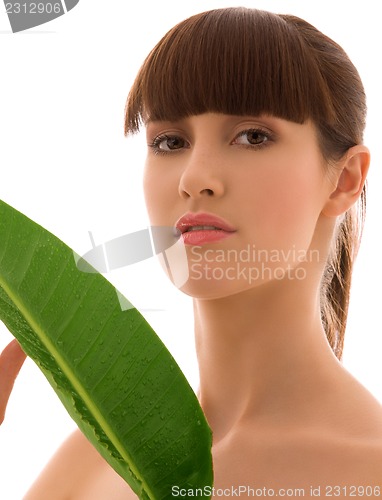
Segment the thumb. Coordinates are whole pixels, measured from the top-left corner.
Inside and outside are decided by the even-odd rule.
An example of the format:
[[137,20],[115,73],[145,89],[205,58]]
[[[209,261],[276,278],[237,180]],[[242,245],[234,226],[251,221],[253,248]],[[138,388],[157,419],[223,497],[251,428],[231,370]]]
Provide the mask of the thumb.
[[0,355],[0,425],[3,421],[7,404],[10,395],[16,378],[26,358],[25,354],[22,350],[17,340],[12,340]]

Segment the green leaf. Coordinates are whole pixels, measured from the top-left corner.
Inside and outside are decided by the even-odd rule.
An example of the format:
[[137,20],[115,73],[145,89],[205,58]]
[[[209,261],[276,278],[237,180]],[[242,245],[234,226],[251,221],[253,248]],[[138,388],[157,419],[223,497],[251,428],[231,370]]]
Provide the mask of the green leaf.
[[134,308],[122,311],[116,289],[99,273],[86,273],[78,270],[73,251],[53,235],[5,203],[0,200],[0,318],[18,340],[27,354],[37,363],[77,425],[112,467],[125,479],[140,498],[157,500],[172,497],[172,486],[188,489],[201,488],[207,499],[212,480],[211,433],[197,399],[180,369],[161,341],[139,312]]

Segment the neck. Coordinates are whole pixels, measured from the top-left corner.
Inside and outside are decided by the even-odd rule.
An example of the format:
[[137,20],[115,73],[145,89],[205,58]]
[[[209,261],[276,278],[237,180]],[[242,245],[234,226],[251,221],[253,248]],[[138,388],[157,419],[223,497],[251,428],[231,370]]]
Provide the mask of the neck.
[[327,342],[320,318],[319,295],[317,290],[312,291],[308,283],[292,284],[285,281],[261,286],[225,298],[210,300],[194,299],[196,344],[200,373],[200,401],[213,431],[215,444],[247,418],[281,419],[282,424],[287,424],[288,420],[295,421],[297,415],[302,416],[315,397],[321,395],[323,390],[327,390],[341,366]]

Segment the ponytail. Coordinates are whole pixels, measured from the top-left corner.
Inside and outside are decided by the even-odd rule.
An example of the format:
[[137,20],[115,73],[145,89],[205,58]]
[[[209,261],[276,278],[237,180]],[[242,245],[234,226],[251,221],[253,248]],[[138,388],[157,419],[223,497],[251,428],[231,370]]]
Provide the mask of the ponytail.
[[353,207],[345,213],[343,219],[339,223],[335,234],[331,251],[324,274],[321,289],[321,315],[327,338],[332,349],[337,358],[341,360],[343,352],[344,338],[347,320],[349,304],[351,281],[354,262],[357,255],[361,239],[365,216],[366,206],[366,186],[364,186],[358,205]]

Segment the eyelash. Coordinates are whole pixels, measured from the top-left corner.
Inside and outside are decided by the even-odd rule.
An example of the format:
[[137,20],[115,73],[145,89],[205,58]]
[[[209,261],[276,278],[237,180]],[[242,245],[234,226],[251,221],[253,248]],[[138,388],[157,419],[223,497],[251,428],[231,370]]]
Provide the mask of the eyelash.
[[[183,140],[181,137],[182,136],[162,134],[164,135],[159,135],[156,137],[154,139],[148,146],[153,150],[154,154],[161,155],[165,155],[174,153],[177,150],[169,151],[163,150],[159,148],[159,146],[163,141],[176,138],[180,138]],[[186,143],[185,139],[184,142]]]
[[240,137],[244,137],[250,133],[257,134],[264,137],[265,139],[262,143],[258,144],[242,144],[240,145],[248,149],[253,149],[257,150],[268,146],[270,141],[271,142],[275,140],[274,133],[273,135],[270,131],[257,127],[259,128],[252,128],[244,130],[237,134],[234,140],[234,141],[238,139]]
[[[257,144],[243,144],[239,145],[247,149],[256,150],[268,146],[268,143],[274,141],[274,135],[268,131],[261,128],[250,128],[242,131],[235,136],[234,141],[251,133],[259,134],[265,138],[264,142]],[[160,155],[166,155],[175,153],[175,152],[183,150],[185,148],[174,149],[169,151],[160,149],[159,146],[163,141],[172,139],[176,138],[181,139],[186,143],[188,142],[181,137],[182,136],[162,134],[155,137],[153,141],[147,145],[153,150],[153,154]]]

